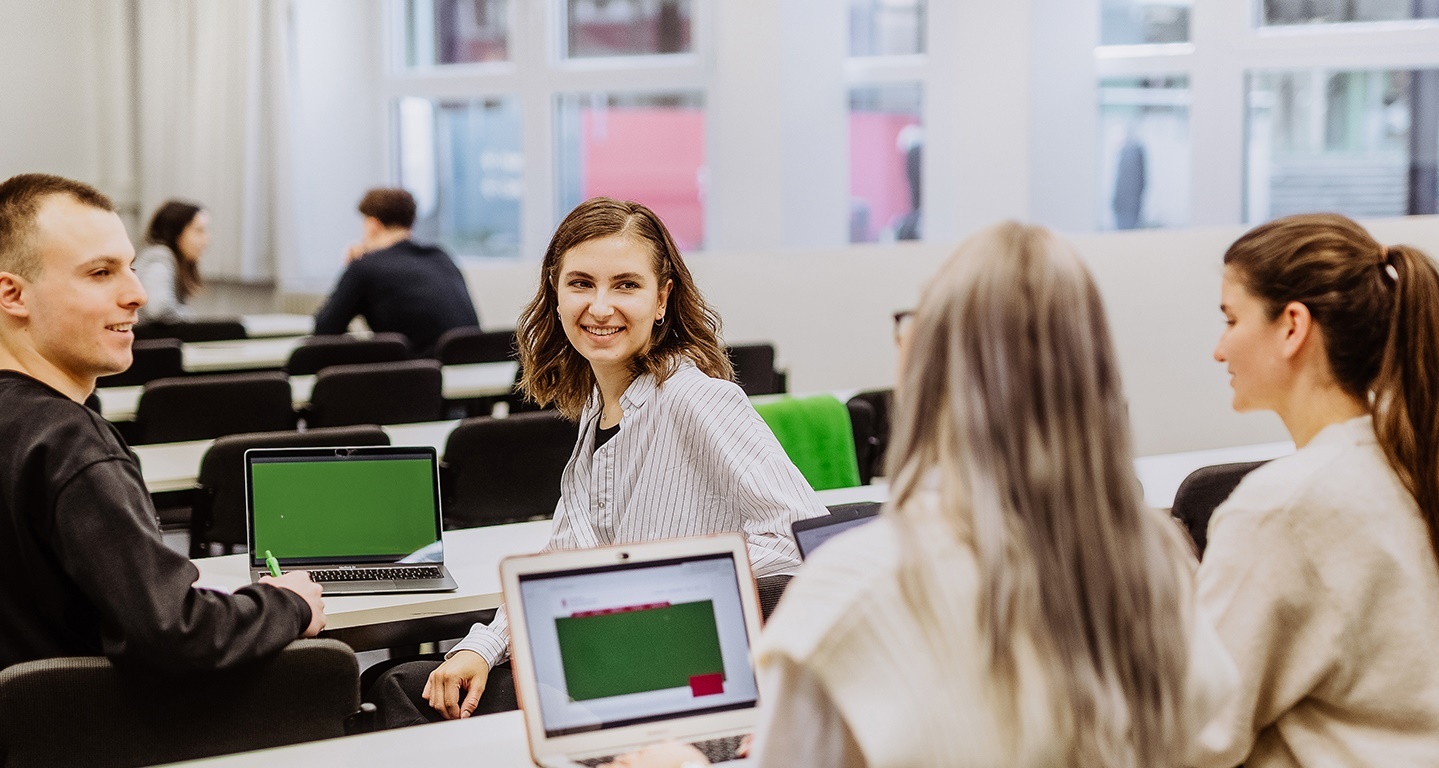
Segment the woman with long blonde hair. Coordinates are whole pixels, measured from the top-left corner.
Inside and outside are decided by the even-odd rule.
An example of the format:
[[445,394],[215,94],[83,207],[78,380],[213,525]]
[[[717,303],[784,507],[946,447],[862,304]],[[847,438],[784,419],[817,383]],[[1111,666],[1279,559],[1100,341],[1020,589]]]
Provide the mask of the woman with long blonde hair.
[[928,286],[902,347],[889,466],[892,499],[878,521],[835,538],[804,565],[767,627],[759,649],[766,715],[754,750],[761,766],[1080,766],[1086,768],[1146,768],[1184,765],[1197,732],[1233,685],[1233,670],[1212,632],[1195,615],[1191,551],[1174,522],[1145,506],[1133,468],[1127,413],[1115,355],[1097,289],[1073,248],[1047,230],[1008,222],[966,240]]

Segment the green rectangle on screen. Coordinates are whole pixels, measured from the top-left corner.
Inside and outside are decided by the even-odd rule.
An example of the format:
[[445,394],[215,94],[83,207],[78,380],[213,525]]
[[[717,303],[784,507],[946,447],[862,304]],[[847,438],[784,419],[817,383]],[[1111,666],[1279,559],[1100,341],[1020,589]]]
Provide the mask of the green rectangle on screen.
[[693,676],[725,673],[712,600],[706,600],[657,608],[600,615],[557,618],[556,625],[569,698],[576,701],[689,686]]
[[251,467],[256,552],[270,550],[281,560],[293,558],[406,555],[436,542],[432,464],[426,459],[377,460],[291,461],[254,462]]

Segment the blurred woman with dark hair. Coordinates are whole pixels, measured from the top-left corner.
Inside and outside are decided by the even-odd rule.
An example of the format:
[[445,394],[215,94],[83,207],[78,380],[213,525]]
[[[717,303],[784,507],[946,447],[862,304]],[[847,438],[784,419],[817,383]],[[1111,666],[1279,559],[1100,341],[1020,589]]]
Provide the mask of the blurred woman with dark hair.
[[193,318],[187,302],[204,285],[197,266],[209,244],[209,213],[196,204],[170,199],[154,213],[147,230],[146,241],[149,245],[135,257],[134,268],[148,296],[147,302],[139,311],[140,324],[182,322]]

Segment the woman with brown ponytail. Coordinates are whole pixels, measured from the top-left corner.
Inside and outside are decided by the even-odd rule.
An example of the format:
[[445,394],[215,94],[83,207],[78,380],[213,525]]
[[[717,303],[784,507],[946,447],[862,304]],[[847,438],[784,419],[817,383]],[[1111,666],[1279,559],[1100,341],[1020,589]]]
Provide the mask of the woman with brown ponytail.
[[1199,597],[1240,671],[1240,695],[1202,734],[1206,766],[1439,766],[1439,514],[1439,275],[1433,262],[1412,247],[1380,245],[1358,224],[1340,215],[1291,216],[1259,226],[1236,241],[1226,253],[1221,306],[1228,323],[1213,356],[1229,368],[1236,410],[1272,410],[1280,416],[1299,450],[1271,463],[1250,474],[1211,519],[1208,546],[1199,574]]

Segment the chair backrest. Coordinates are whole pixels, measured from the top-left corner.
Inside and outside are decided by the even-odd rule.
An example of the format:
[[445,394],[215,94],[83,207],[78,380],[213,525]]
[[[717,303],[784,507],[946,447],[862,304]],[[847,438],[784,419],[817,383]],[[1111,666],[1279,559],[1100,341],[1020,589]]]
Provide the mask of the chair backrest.
[[190,554],[191,558],[209,556],[209,544],[242,545],[247,543],[247,524],[243,457],[246,450],[254,448],[308,447],[313,446],[370,446],[391,444],[388,435],[379,426],[366,425],[294,431],[242,434],[223,437],[215,441],[203,456],[198,473],[198,486],[190,518]]
[[317,375],[305,419],[308,427],[324,427],[366,424],[397,424],[440,420],[443,416],[441,363],[431,358],[394,362],[329,366]]
[[98,378],[97,387],[140,386],[153,380],[163,378],[184,376],[182,343],[176,338],[137,340],[132,346],[133,363],[125,372]]
[[171,323],[152,323],[135,326],[134,331],[136,340],[147,339],[174,338],[186,343],[208,341],[235,340],[247,338],[247,332],[242,322],[235,318],[224,318]]
[[773,574],[768,576],[757,578],[756,585],[763,621],[767,621],[777,606],[788,584],[793,577],[791,574]]
[[862,466],[865,459],[861,459],[861,476],[867,475],[871,478],[884,475],[887,451],[891,430],[890,413],[893,394],[893,389],[885,389],[860,392],[852,397],[849,402],[862,401],[870,405],[875,415],[868,454],[869,467]]
[[860,482],[863,486],[869,484],[874,476],[874,454],[877,448],[878,439],[876,433],[877,418],[873,407],[868,401],[852,398],[845,404],[849,414]]
[[440,337],[436,346],[436,357],[445,365],[499,362],[518,358],[515,330],[484,331],[477,327],[462,327],[449,330]]
[[777,394],[785,391],[782,377],[775,367],[775,350],[772,344],[746,344],[727,347],[735,372],[736,380],[747,395]]
[[771,429],[791,460],[815,490],[850,487],[861,484],[848,408],[835,397],[825,394],[802,398],[785,398],[754,406]]
[[294,429],[296,421],[288,378],[281,372],[206,375],[154,380],[145,386],[137,406],[134,422],[134,440],[137,444],[212,439],[233,434]]
[[1177,490],[1172,505],[1171,514],[1183,523],[1195,542],[1197,552],[1201,558],[1207,544],[1207,531],[1209,520],[1216,508],[1228,498],[1247,474],[1267,462],[1256,461],[1208,466],[1196,470],[1187,476]]
[[466,528],[552,516],[560,497],[560,478],[577,441],[578,425],[565,419],[556,411],[537,411],[510,415],[502,419],[480,417],[464,421],[450,434],[445,448],[442,474],[445,483],[444,514],[446,528]]
[[358,664],[351,648],[335,640],[298,640],[271,658],[226,671],[165,676],[146,669],[116,666],[104,657],[69,657],[26,662],[0,670],[0,750],[5,768],[76,766],[131,768],[285,745],[345,735],[347,719],[360,710]]
[[327,366],[388,362],[404,360],[411,357],[408,342],[402,333],[377,333],[369,338],[362,339],[346,335],[326,335],[309,337],[293,350],[285,366],[286,372],[293,376],[315,374]]

